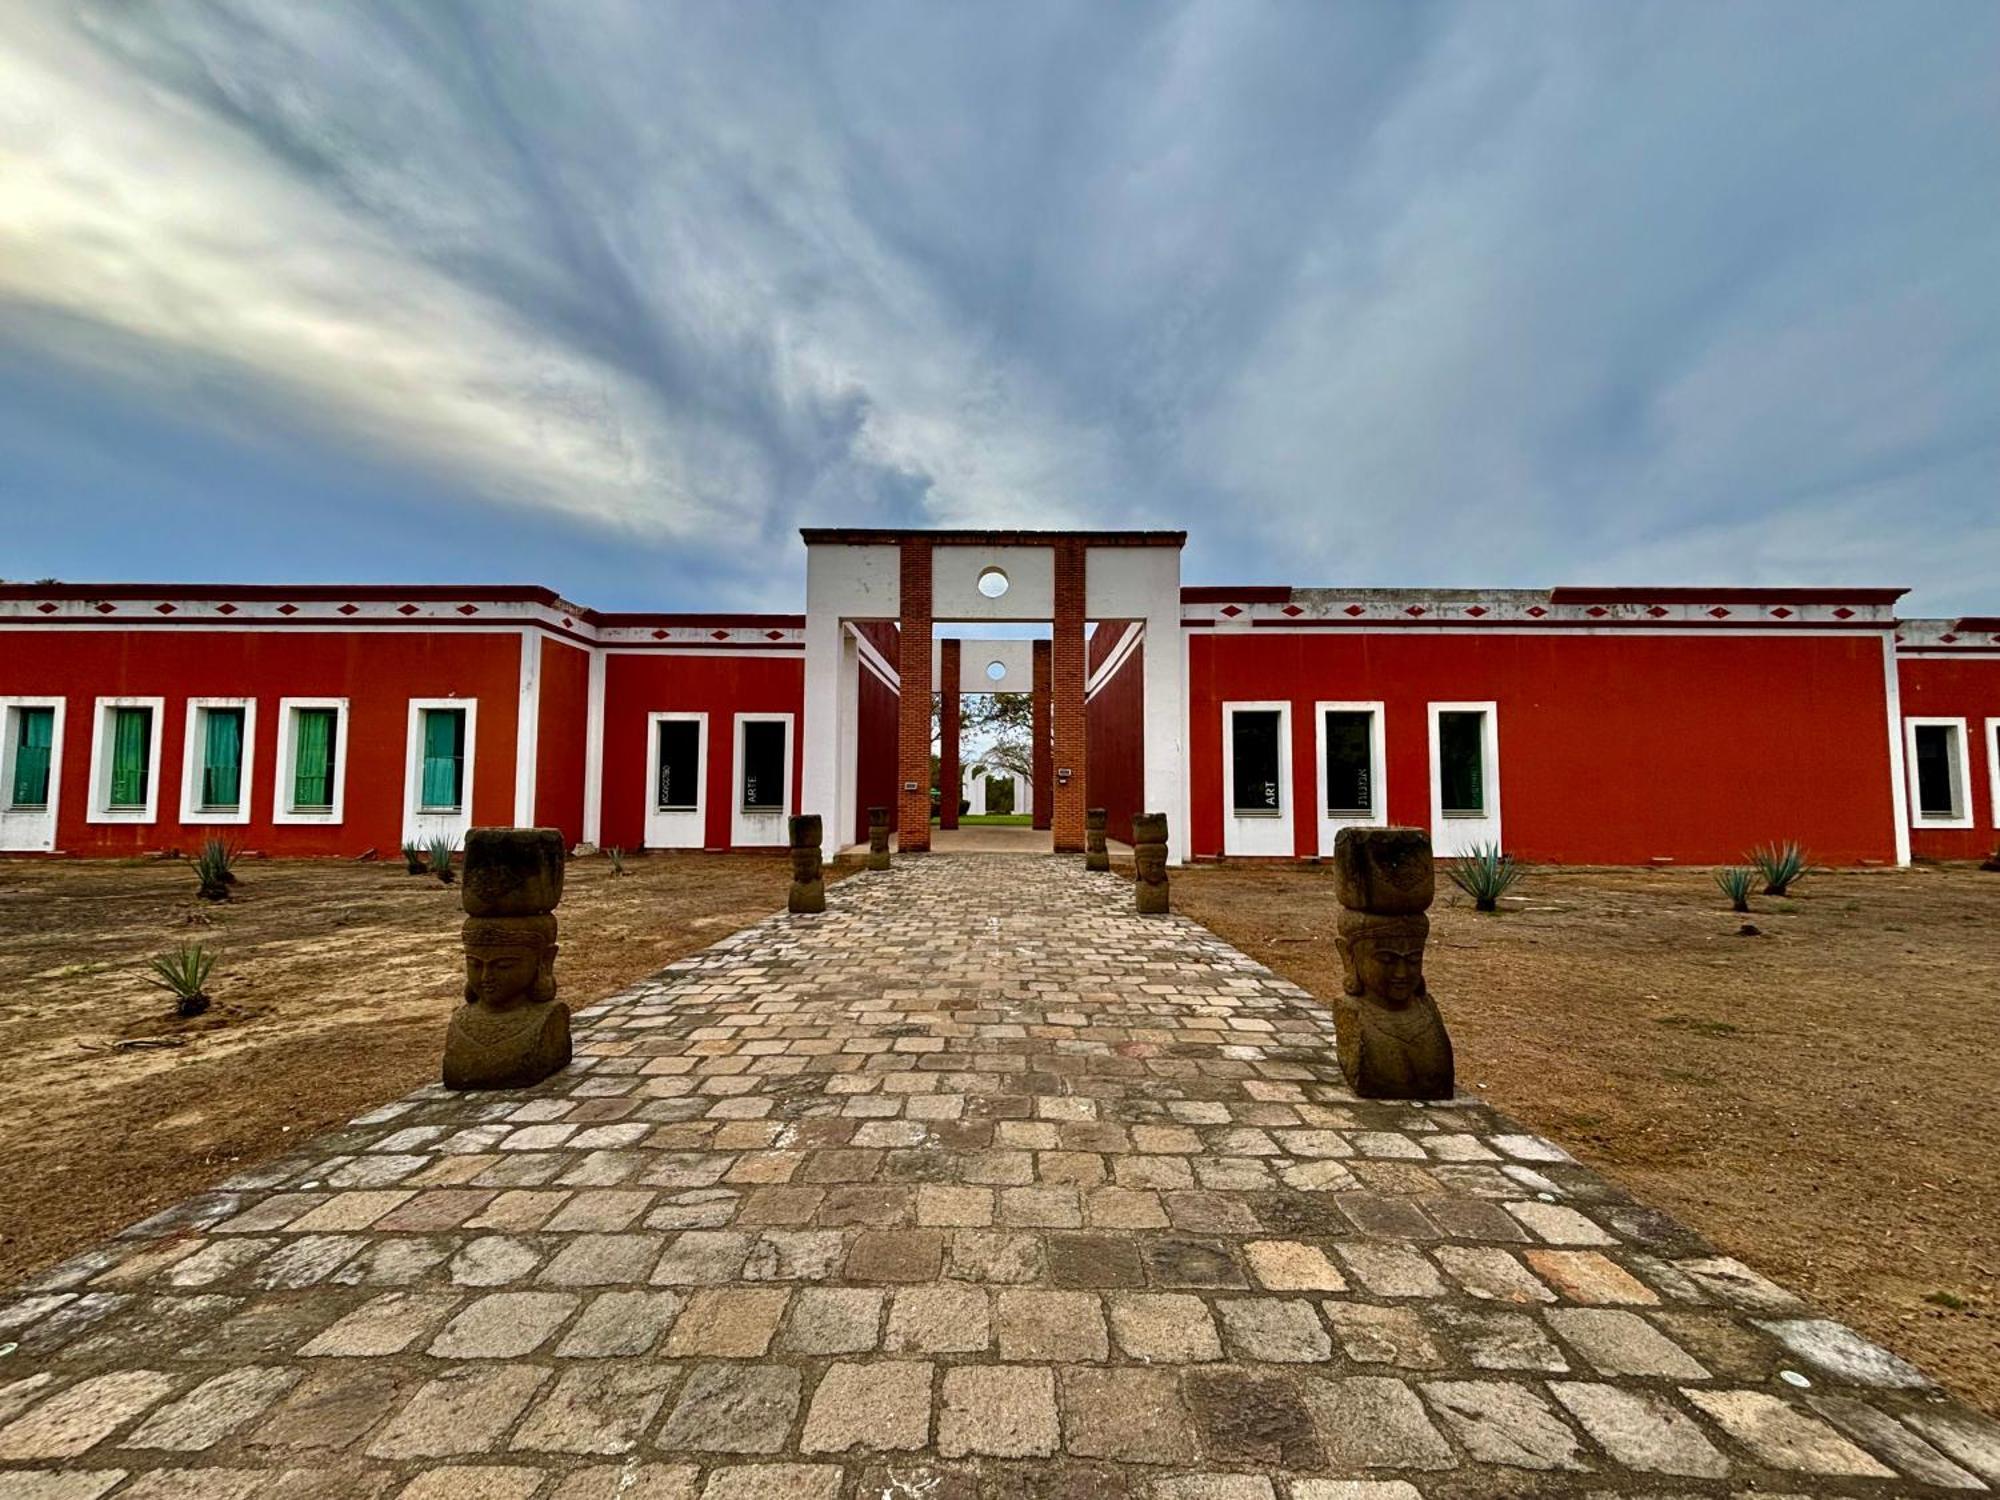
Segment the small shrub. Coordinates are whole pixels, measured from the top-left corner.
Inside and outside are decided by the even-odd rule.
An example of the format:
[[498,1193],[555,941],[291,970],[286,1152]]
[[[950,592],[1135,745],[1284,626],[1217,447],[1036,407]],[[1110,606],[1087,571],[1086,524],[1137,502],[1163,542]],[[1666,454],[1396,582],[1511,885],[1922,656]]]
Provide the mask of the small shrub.
[[1804,878],[1809,872],[1809,856],[1797,841],[1756,846],[1745,858],[1764,879],[1762,894],[1781,897],[1787,895],[1791,886]]
[[206,986],[216,958],[200,943],[181,943],[172,951],[152,957],[149,964],[153,976],[148,982],[174,996],[177,1015],[185,1019],[199,1016],[208,1009],[210,1002]]
[[220,901],[229,899],[229,888],[238,882],[231,868],[237,855],[237,848],[214,836],[205,841],[199,854],[189,861],[198,879],[198,894],[203,900]]
[[1496,843],[1491,845],[1478,844],[1446,867],[1448,878],[1464,892],[1473,897],[1476,911],[1496,912],[1498,900],[1523,879],[1526,871]]
[[1749,913],[1748,899],[1757,871],[1747,867],[1727,867],[1714,872],[1715,884],[1730,901],[1732,911],[1740,913]]
[[625,862],[625,852],[621,846],[611,846],[605,851],[610,861],[613,876],[622,876],[628,873]]
[[457,850],[457,843],[447,836],[431,839],[428,847],[429,867],[442,884],[452,884],[454,879],[454,861]]
[[423,848],[413,841],[405,841],[400,848],[406,864],[406,874],[417,876],[427,873],[426,857]]

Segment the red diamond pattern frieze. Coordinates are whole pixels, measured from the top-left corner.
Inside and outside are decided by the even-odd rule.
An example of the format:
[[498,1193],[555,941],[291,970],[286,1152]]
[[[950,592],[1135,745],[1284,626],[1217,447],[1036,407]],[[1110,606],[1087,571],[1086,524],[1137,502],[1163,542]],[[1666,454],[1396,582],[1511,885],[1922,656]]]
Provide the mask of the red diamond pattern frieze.
[[783,631],[772,629],[765,632],[766,638],[773,641],[777,641],[783,639]]
[[398,613],[407,617],[419,613],[419,607],[412,604],[407,603],[398,607]]
[[217,612],[223,615],[228,616],[232,615],[238,611],[238,607],[230,603],[225,602],[217,607]]
[[1467,608],[1465,612],[1468,616],[1475,618],[1479,618],[1489,613],[1488,609],[1484,606],[1476,604]]
[[1706,612],[1710,617],[1720,620],[1728,617],[1730,612],[1727,608],[1720,606],[1715,606]]
[[1541,606],[1537,605],[1529,607],[1526,613],[1531,617],[1539,619],[1547,615],[1549,610]]
[[1835,617],[1842,620],[1851,619],[1856,612],[1850,608],[1845,606],[1841,606],[1833,611]]
[[652,637],[657,640],[664,640],[668,638],[669,632],[664,629],[656,629],[651,632]]
[[1656,604],[1648,608],[1646,612],[1649,616],[1656,619],[1664,617],[1670,613],[1667,608]]
[[1304,613],[1303,608],[1294,604],[1288,604],[1283,607],[1281,612],[1289,617],[1296,617]]
[[719,641],[728,639],[729,632],[721,629],[717,629],[710,632],[712,638]]
[[458,606],[456,612],[464,616],[469,616],[477,613],[479,607],[469,603]]
[[57,611],[59,607],[55,604],[50,602],[45,602],[40,604],[36,607],[39,612],[46,615]]
[[95,610],[102,615],[106,615],[115,612],[116,606],[106,602],[100,602],[95,606]]
[[1602,618],[1610,613],[1609,609],[1603,606],[1592,606],[1586,612],[1591,618]]
[[1241,607],[1232,604],[1224,606],[1219,612],[1226,618],[1233,618],[1240,615],[1244,612]]
[[338,612],[345,616],[351,616],[360,612],[360,607],[350,602],[338,607]]
[[1414,604],[1406,607],[1403,612],[1414,619],[1422,616],[1427,612],[1424,606]]
[[562,618],[562,625],[566,628],[572,627],[573,623],[573,619],[568,616]]
[[299,607],[290,603],[286,603],[277,607],[277,613],[286,616],[290,616],[299,612]]
[[176,606],[171,603],[164,602],[155,606],[155,612],[164,615],[170,615],[177,612]]
[[1959,638],[1956,634],[1950,633],[1941,634],[1940,639],[1941,643],[1950,644],[1956,643]]
[[1784,606],[1779,606],[1770,611],[1774,617],[1782,619],[1787,619],[1791,617],[1794,611]]
[[1346,606],[1343,612],[1350,617],[1358,617],[1366,613],[1365,607],[1358,604],[1351,604]]

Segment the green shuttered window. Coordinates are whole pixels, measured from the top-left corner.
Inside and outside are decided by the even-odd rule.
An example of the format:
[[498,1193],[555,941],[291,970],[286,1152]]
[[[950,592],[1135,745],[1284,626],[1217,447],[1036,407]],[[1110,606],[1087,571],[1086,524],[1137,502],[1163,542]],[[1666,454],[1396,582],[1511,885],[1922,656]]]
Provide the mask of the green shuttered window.
[[329,708],[297,709],[294,730],[293,806],[295,810],[326,810],[332,807],[335,782],[336,710]]
[[235,810],[240,804],[245,710],[231,706],[203,709],[203,755],[201,781],[201,806],[209,810]]
[[50,777],[54,711],[52,707],[26,707],[15,710],[15,740],[10,805],[15,808],[41,808],[47,805]]
[[419,805],[425,810],[458,810],[462,807],[465,737],[465,712],[461,709],[424,709],[423,759]]
[[151,770],[150,766],[152,713],[151,707],[119,707],[112,710],[112,756],[108,803],[112,809],[142,809],[147,805]]

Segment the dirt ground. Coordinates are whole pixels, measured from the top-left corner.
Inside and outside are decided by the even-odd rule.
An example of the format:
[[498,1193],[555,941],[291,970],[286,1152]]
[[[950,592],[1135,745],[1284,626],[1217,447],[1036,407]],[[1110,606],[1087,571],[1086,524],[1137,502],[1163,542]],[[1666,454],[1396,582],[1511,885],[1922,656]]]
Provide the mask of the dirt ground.
[[[202,903],[184,863],[0,861],[0,1288],[307,1136],[436,1077],[447,1016],[460,991],[458,890],[392,862],[247,861],[229,903]],[[659,854],[627,860],[628,875],[614,878],[607,858],[572,861],[561,906],[558,984],[572,1006],[599,998],[782,907],[790,872],[784,856]],[[186,940],[202,941],[218,954],[209,1015],[181,1022],[169,997],[145,983],[146,958]]]
[[[1744,936],[1705,871],[1535,870],[1498,915],[1480,916],[1456,890],[1440,890],[1426,975],[1451,1028],[1461,1088],[1481,1094],[1734,1254],[1919,1363],[1968,1400],[2000,1413],[2000,1086],[2000,877],[1967,867],[1815,874],[1786,899],[1752,897],[1754,936]],[[1321,997],[1339,993],[1331,877],[1326,868],[1229,866],[1175,872],[1173,906]]]

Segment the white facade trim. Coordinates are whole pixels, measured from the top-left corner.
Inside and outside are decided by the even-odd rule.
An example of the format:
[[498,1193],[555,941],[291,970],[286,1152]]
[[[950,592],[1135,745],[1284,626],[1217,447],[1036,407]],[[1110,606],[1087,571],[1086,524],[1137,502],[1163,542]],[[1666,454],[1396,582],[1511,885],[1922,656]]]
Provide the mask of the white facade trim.
[[[1223,740],[1221,800],[1224,830],[1223,851],[1226,856],[1292,857],[1294,853],[1294,797],[1291,726],[1291,704],[1289,700],[1229,701],[1221,704]],[[1275,812],[1239,812],[1234,803],[1235,773],[1234,720],[1239,713],[1276,713],[1278,720],[1277,750],[1278,808]]]
[[605,722],[605,651],[591,650],[588,657],[582,833],[583,843],[597,845],[601,838],[603,791],[603,761]]
[[[645,848],[705,848],[706,828],[710,737],[708,713],[659,711],[646,715],[647,738],[644,839]],[[692,808],[662,808],[658,803],[660,756],[659,725],[664,722],[693,722],[698,726],[696,800]]]
[[[152,824],[157,821],[165,698],[158,696],[102,696],[95,698],[89,791],[86,822],[103,824],[124,823]],[[113,809],[109,803],[111,766],[110,725],[117,708],[151,708],[146,801],[143,807]]]
[[1884,646],[1885,694],[1887,709],[1887,731],[1896,865],[1907,868],[1912,858],[1910,811],[1904,754],[1905,737],[1901,727],[1901,695],[1897,643],[1894,637],[1885,637]]
[[1984,725],[1985,745],[1989,775],[1989,815],[1994,828],[2000,829],[2000,715],[1985,718]]
[[[1905,748],[1908,770],[1908,796],[1913,827],[1936,829],[1972,829],[1975,825],[1971,797],[1970,762],[1967,741],[1967,720],[1963,717],[1939,716],[1912,716],[1904,720]],[[1942,728],[1949,731],[1947,764],[1950,775],[1954,807],[1952,812],[1940,815],[1926,813],[1922,807],[1917,749],[1917,731],[1921,728]]]
[[[1323,857],[1332,855],[1340,828],[1387,825],[1387,800],[1385,704],[1382,700],[1364,701],[1320,700],[1313,705],[1316,757],[1314,804],[1318,826],[1318,852]],[[1329,712],[1369,713],[1370,717],[1370,805],[1365,811],[1331,810],[1326,804],[1328,761],[1326,717]]]
[[[273,795],[273,823],[277,825],[339,825],[344,819],[344,790],[347,777],[350,704],[345,697],[283,697],[278,701],[278,725]],[[329,709],[335,712],[333,782],[329,809],[295,808],[291,799],[295,783],[295,730],[298,710]]]
[[[435,839],[449,839],[461,847],[472,822],[477,761],[478,698],[409,698],[406,742],[403,841],[425,846]],[[463,710],[464,716],[463,776],[459,806],[453,809],[431,809],[420,806],[423,759],[423,724],[426,710]]]
[[[1429,780],[1433,852],[1440,857],[1461,857],[1477,844],[1502,845],[1501,790],[1497,701],[1436,701],[1428,703]],[[1446,712],[1482,712],[1482,785],[1485,805],[1481,816],[1444,813],[1440,745],[1440,716]]]
[[513,823],[519,827],[535,827],[536,811],[542,631],[525,628],[521,634],[521,653],[517,724]]
[[[251,821],[257,704],[254,697],[198,697],[185,700],[183,772],[181,781],[180,822],[185,825],[243,825]],[[243,729],[237,806],[233,809],[211,809],[201,804],[201,784],[206,736],[204,720],[207,711],[220,708],[239,708],[243,710]]]
[[[0,696],[0,791],[8,800],[0,805],[0,850],[15,852],[54,852],[61,796],[61,776],[65,743],[66,698],[58,695]],[[16,722],[17,710],[51,708],[51,756],[45,802],[40,806],[13,807],[11,801],[19,732]]]
[[[794,764],[797,751],[796,716],[790,713],[760,712],[734,714],[732,773],[729,793],[731,814],[731,848],[781,846],[789,845],[789,818],[793,811]],[[778,722],[785,726],[783,801],[777,812],[756,812],[745,809],[742,800],[746,725],[754,722]]]

